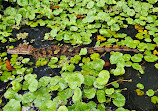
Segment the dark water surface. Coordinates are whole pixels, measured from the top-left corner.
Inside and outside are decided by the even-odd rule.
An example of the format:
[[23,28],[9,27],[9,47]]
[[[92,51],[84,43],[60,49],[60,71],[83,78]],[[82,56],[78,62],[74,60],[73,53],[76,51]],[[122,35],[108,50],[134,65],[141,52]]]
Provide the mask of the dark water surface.
[[[138,71],[131,69],[133,68],[128,68],[125,75],[124,74],[125,79],[132,79],[132,82],[128,83],[127,82],[122,84],[122,87],[127,87],[128,89],[127,91],[123,91],[123,93],[126,97],[127,101],[126,102],[126,107],[129,109],[135,109],[139,111],[158,111],[158,105],[153,104],[150,99],[151,98],[145,95],[141,96],[139,96],[137,95],[135,90],[137,89],[136,85],[139,83],[143,84],[144,86],[144,87],[143,91],[145,92],[150,89],[153,89],[154,91],[158,89],[158,72],[154,65],[156,63],[146,63],[142,65],[145,69],[144,70],[145,73],[143,74],[139,74]],[[154,94],[158,96],[158,93],[156,93]]]

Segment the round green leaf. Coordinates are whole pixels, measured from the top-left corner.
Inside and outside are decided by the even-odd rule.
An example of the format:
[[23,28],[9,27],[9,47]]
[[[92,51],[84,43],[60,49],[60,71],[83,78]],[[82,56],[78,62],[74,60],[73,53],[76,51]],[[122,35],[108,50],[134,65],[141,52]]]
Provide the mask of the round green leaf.
[[129,61],[131,59],[131,55],[129,54],[124,54],[123,57],[125,61]]
[[12,99],[3,107],[3,111],[20,111],[21,109],[20,101],[14,100],[16,99]]
[[74,89],[81,86],[81,85],[84,81],[84,79],[83,75],[79,72],[74,72],[70,74],[65,77],[64,79],[68,84],[71,89]]
[[135,54],[135,55],[131,57],[131,60],[134,62],[141,62],[143,57],[143,55],[141,54]]
[[99,76],[96,80],[99,85],[106,85],[108,83],[110,76],[109,72],[107,70],[103,70],[99,73],[98,77]]
[[137,85],[138,88],[143,89],[144,89],[144,88],[143,84],[139,83]]
[[11,82],[12,86],[12,89],[17,92],[20,90],[21,90],[21,83],[14,81]]
[[22,63],[28,63],[30,60],[30,58],[24,58],[22,61]]
[[135,11],[133,9],[127,8],[127,14],[130,16],[134,16],[135,15]]
[[121,107],[115,110],[116,111],[130,111],[125,109],[124,108]]
[[111,31],[116,31],[120,30],[120,28],[118,24],[112,24],[111,27]]
[[79,28],[75,26],[71,26],[70,29],[72,31],[77,31],[78,29]]
[[99,12],[97,15],[98,19],[101,20],[107,21],[110,20],[110,15],[107,13],[103,12]]
[[4,93],[4,97],[8,99],[13,99],[17,94],[13,89],[9,89]]
[[57,104],[56,101],[49,100],[47,101],[43,104],[40,106],[40,110],[43,111],[47,110],[46,109],[50,111],[55,111],[56,109]]
[[65,106],[60,106],[58,110],[56,111],[68,111],[67,107]]
[[76,111],[89,111],[90,109],[87,104],[83,102],[80,102],[76,105],[75,110]]
[[22,102],[24,103],[28,103],[32,102],[35,98],[36,97],[35,93],[29,92],[28,92],[23,95],[23,99]]
[[36,79],[32,79],[30,84],[29,85],[28,90],[29,88],[30,92],[33,92],[37,90],[38,86],[38,81]]
[[155,66],[158,70],[158,63],[156,63]]
[[90,99],[94,98],[96,91],[94,88],[89,88],[91,89],[84,89],[85,96],[89,99]]
[[76,88],[74,91],[74,94],[72,98],[73,102],[75,102],[80,101],[80,100],[82,97],[82,90],[81,92],[80,88]]
[[99,102],[100,103],[104,103],[106,101],[105,92],[102,90],[97,90],[97,98]]
[[158,102],[158,97],[157,96],[153,96],[152,98],[151,96],[151,101],[152,103],[157,104]]
[[124,67],[120,67],[119,64],[116,68],[116,70],[115,68],[113,73],[116,77],[117,76],[121,75],[125,73],[125,71]]
[[[40,78],[38,85],[39,86],[43,86],[44,87],[48,85],[48,84],[51,80],[51,78],[49,77],[43,76],[45,77]],[[55,78],[54,76],[53,78]]]
[[57,35],[57,29],[52,29],[50,33],[51,36],[54,37]]
[[107,95],[110,95],[114,93],[114,88],[108,88],[110,89],[106,89],[105,92]]
[[99,33],[108,37],[109,37],[113,36],[106,30],[108,29],[101,29],[100,28]]
[[152,89],[150,89],[145,93],[149,96],[153,96],[155,93]]
[[84,84],[90,86],[92,86],[96,78],[94,76],[86,75],[84,77]]
[[144,59],[148,62],[154,62],[158,60],[158,57],[157,56],[152,54],[147,54],[149,55],[144,56]]
[[120,93],[116,93],[112,96],[114,96],[113,103],[115,105],[118,107],[121,107],[125,105],[125,97]]
[[16,9],[11,7],[7,7],[5,11],[4,10],[4,15],[15,15],[16,13]]
[[88,7],[89,9],[93,7],[94,5],[94,1],[90,1],[87,5],[87,9]]
[[79,55],[86,55],[87,53],[87,48],[81,48]]

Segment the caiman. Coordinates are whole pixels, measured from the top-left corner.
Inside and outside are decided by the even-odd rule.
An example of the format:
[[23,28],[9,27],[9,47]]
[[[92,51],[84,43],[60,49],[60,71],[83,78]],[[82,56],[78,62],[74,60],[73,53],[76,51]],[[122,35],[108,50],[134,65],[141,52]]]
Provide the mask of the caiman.
[[[61,57],[59,56],[63,55],[68,56],[73,56],[79,54],[82,47],[74,47],[70,45],[65,44],[61,46],[57,45],[52,45],[48,47],[40,48],[35,48],[31,45],[23,44],[19,44],[17,47],[8,49],[7,52],[9,54],[22,54],[31,55],[35,57],[35,59],[42,58]],[[132,49],[126,46],[121,47],[117,45],[108,45],[108,46],[92,47],[85,47],[83,48],[87,48],[87,52],[88,54],[97,53],[99,52],[100,53],[114,51],[131,51],[137,53],[138,53],[140,52],[136,49]]]

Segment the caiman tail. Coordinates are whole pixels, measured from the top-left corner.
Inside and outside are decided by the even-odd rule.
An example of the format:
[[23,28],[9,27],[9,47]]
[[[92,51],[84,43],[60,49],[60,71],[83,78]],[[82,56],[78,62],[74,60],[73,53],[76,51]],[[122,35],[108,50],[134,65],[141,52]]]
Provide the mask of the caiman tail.
[[117,51],[121,52],[119,51],[123,51],[126,52],[131,51],[135,53],[142,53],[140,51],[136,49],[132,49],[126,46],[123,46],[121,47],[117,45],[108,45],[106,46],[94,47],[94,50],[101,53],[106,52]]

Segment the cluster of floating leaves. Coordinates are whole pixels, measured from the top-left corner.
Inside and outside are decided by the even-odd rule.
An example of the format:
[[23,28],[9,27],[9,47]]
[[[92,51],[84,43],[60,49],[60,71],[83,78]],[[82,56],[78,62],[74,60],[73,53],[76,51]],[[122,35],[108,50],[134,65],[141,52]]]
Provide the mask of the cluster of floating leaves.
[[[92,35],[97,32],[97,41],[96,46],[103,46],[115,44],[119,46],[126,46],[133,49],[137,49],[141,52],[132,56],[129,54],[124,54],[120,52],[110,52],[110,63],[108,64],[102,59],[99,53],[94,53],[87,57],[87,48],[81,48],[79,55],[76,55],[70,59],[65,56],[61,56],[60,58],[52,57],[51,59],[41,58],[34,64],[38,67],[48,65],[49,68],[61,68],[60,75],[62,76],[55,76],[53,77],[45,76],[37,80],[37,75],[33,73],[33,68],[26,67],[33,64],[29,58],[23,58],[16,55],[11,55],[10,61],[8,60],[6,52],[0,53],[0,81],[9,82],[11,85],[4,94],[4,98],[9,101],[3,108],[4,111],[12,110],[19,111],[22,109],[28,108],[28,110],[34,110],[35,107],[42,111],[48,110],[55,111],[55,110],[62,111],[71,111],[75,110],[79,111],[92,110],[105,111],[109,104],[110,103],[118,107],[115,111],[122,111],[129,110],[122,107],[125,105],[125,98],[121,93],[121,91],[126,89],[119,89],[118,81],[132,81],[130,80],[123,80],[109,81],[112,73],[115,76],[119,76],[125,74],[125,67],[132,67],[144,75],[144,71],[141,65],[142,61],[152,62],[156,62],[158,59],[157,55],[158,53],[156,49],[158,42],[158,30],[157,26],[158,22],[157,17],[158,8],[153,5],[158,1],[158,0],[148,0],[144,2],[132,0],[125,1],[123,0],[119,1],[111,0],[96,0],[92,1],[88,0],[75,0],[77,1],[65,0],[22,0],[12,1],[8,1],[18,7],[14,7],[10,6],[3,10],[3,7],[0,7],[0,12],[1,10],[5,13],[0,15],[0,39],[1,43],[6,43],[8,39],[11,42],[15,42],[20,39],[26,39],[27,35],[25,32],[22,37],[19,33],[17,39],[10,36],[14,28],[18,28],[23,25],[29,25],[30,27],[45,26],[51,29],[50,33],[45,33],[44,40],[54,40],[63,41],[66,43],[71,43],[72,45],[81,44],[90,44],[92,41]],[[137,84],[138,89],[136,89],[136,93],[140,96],[145,95],[149,96],[154,104],[158,103],[158,97],[154,95],[157,92],[150,89],[145,93],[143,90],[144,88],[142,84]],[[135,36],[135,39],[126,34],[116,32],[123,28],[127,28],[128,24],[133,25],[138,32]],[[103,68],[107,65],[115,65],[116,67],[108,71]],[[76,65],[81,68],[81,71],[76,71]],[[158,63],[156,63],[154,67],[158,68]],[[96,103],[92,100],[97,98]],[[82,101],[86,98],[88,102]],[[68,99],[71,99],[71,104],[69,103]],[[53,97],[55,92],[58,94]],[[19,92],[21,91],[25,92],[22,94]],[[2,96],[0,100],[2,103]],[[127,24],[124,23],[125,20]]]

